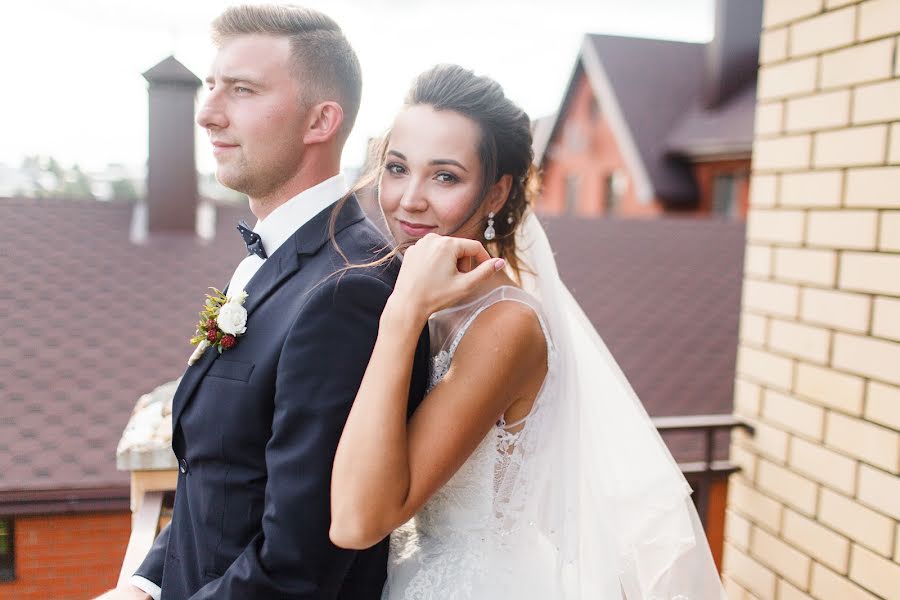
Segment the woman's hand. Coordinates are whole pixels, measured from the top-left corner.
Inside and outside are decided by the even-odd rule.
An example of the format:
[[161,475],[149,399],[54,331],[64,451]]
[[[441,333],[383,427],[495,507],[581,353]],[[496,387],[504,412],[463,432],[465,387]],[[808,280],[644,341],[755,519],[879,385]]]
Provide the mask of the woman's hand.
[[400,298],[405,306],[410,307],[425,318],[437,311],[452,305],[473,291],[476,287],[505,266],[505,260],[492,258],[482,244],[474,240],[444,236],[431,233],[422,238],[405,252],[400,272],[392,295]]

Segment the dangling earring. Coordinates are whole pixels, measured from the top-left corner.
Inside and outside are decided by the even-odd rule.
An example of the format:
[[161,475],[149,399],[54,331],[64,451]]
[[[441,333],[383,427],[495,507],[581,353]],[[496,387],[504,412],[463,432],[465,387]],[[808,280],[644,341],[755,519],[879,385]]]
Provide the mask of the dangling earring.
[[511,213],[510,213],[507,218],[507,222],[510,226],[513,224],[514,220],[513,214]]
[[495,235],[494,222],[493,217],[495,212],[491,211],[488,217],[488,223],[487,227],[484,232],[484,236],[485,240],[490,241],[494,239],[496,234]]

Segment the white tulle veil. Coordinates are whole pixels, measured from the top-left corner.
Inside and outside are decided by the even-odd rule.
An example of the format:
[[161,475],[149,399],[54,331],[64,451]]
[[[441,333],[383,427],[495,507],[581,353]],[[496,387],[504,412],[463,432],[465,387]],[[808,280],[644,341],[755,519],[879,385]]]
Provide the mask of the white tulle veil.
[[555,352],[554,390],[533,412],[516,443],[510,465],[498,473],[496,515],[502,519],[509,544],[500,550],[507,553],[525,550],[512,571],[516,589],[529,590],[526,597],[539,597],[539,590],[553,590],[562,598],[614,600],[723,600],[725,596],[686,481],[636,395],[604,343],[559,276],[553,253],[539,220],[530,214],[517,234],[517,249],[526,272],[522,274],[523,288],[539,299]]

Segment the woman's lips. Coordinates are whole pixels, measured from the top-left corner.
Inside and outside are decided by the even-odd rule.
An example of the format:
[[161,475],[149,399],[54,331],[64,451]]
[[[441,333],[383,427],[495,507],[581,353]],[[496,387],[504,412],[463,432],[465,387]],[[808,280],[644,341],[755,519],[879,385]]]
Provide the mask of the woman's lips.
[[397,220],[398,223],[403,231],[408,235],[412,237],[422,237],[438,228],[437,227],[411,223],[401,220]]

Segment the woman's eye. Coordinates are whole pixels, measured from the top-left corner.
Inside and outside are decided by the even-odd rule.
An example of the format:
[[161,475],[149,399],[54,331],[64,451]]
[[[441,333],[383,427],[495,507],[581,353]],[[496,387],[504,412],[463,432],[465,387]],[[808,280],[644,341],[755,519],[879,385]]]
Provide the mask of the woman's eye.
[[385,165],[385,170],[392,174],[397,175],[404,174],[405,170],[401,164],[395,163],[389,163]]
[[441,172],[436,175],[437,180],[442,183],[454,183],[460,180],[452,173],[446,172]]

